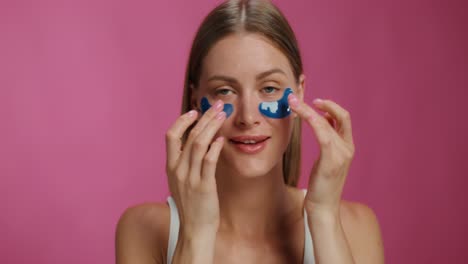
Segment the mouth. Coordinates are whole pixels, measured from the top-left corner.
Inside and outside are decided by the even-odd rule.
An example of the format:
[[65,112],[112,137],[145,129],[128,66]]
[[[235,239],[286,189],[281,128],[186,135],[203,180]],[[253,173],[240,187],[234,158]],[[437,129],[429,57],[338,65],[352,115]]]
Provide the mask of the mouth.
[[234,137],[229,139],[229,143],[233,144],[236,148],[239,151],[243,153],[250,154],[255,154],[260,152],[265,148],[270,137],[266,136],[240,136],[238,137]]

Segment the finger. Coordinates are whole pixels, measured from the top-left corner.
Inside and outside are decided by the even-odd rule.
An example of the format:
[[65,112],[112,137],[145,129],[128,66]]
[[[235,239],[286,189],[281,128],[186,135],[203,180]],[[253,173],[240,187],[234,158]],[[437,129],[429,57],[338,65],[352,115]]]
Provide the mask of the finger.
[[191,124],[193,124],[196,119],[197,115],[197,111],[192,110],[180,116],[176,121],[169,129],[166,133],[166,142],[167,164],[168,168],[174,168],[179,157],[181,152],[181,143],[182,145],[181,139],[184,133]]
[[215,175],[217,164],[217,162],[219,158],[220,153],[224,144],[225,139],[222,137],[218,137],[211,145],[209,150],[207,154],[205,155],[203,163],[202,174],[202,181],[204,181],[208,183],[211,182],[215,181]]
[[226,118],[226,112],[219,112],[205,127],[202,133],[200,133],[193,143],[191,148],[190,163],[190,180],[195,184],[200,180],[202,167],[202,162],[203,158],[207,155],[208,149],[214,138],[216,133],[220,128]]
[[336,103],[330,100],[325,100],[318,99],[314,100],[314,104],[317,108],[330,114],[332,118],[336,120],[337,124],[337,131],[340,136],[346,141],[350,143],[354,142],[353,141],[352,134],[352,129],[351,120],[349,112]]
[[299,100],[293,93],[288,96],[288,102],[292,110],[295,112],[310,125],[313,129],[318,142],[322,147],[330,143],[333,138],[333,134],[337,134],[325,118],[317,113],[317,112],[304,102]]
[[298,101],[300,100],[294,94],[290,94],[288,97],[288,102],[292,110],[298,114],[300,118],[304,120],[313,119],[313,120],[321,117],[318,113],[309,106],[302,101]]
[[[223,106],[223,102],[219,99],[198,121],[196,125],[194,126],[190,132],[186,142],[185,142],[183,150],[178,162],[180,167],[181,171],[188,171],[190,168],[190,159],[192,148],[193,143],[198,136],[202,133],[204,129],[210,121],[214,119],[217,114],[222,110]],[[198,175],[200,172],[198,170]]]
[[324,114],[324,118],[326,118],[330,125],[335,129],[336,129],[336,126],[335,121],[331,115],[327,112]]
[[223,108],[223,101],[219,100],[209,109],[209,110],[204,113],[198,121],[197,123],[192,129],[188,137],[187,141],[185,145],[186,145],[190,146],[193,142],[196,137],[202,132],[205,127]]

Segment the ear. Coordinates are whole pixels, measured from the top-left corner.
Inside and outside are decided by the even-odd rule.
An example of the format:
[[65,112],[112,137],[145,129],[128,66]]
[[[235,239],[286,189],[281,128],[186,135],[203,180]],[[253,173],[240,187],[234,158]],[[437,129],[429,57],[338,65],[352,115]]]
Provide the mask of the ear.
[[300,100],[303,101],[305,92],[305,79],[306,79],[304,74],[302,74],[299,76],[298,89],[297,95]]
[[191,107],[192,109],[196,109],[200,111],[200,107],[198,98],[197,93],[197,88],[196,90],[193,84],[190,84],[191,96],[190,103],[191,101]]
[[[303,101],[304,97],[305,87],[305,76],[306,75],[302,74],[299,76],[297,90],[294,94],[298,97],[300,101]],[[293,117],[294,118],[296,118],[298,116],[297,113],[293,112],[291,113]]]

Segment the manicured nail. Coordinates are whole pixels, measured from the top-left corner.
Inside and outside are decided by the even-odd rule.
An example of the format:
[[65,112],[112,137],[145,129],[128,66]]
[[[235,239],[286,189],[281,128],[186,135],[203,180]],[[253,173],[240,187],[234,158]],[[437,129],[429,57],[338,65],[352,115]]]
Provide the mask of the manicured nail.
[[314,100],[313,99],[313,103],[317,105],[323,103],[323,100],[319,98],[318,98]]
[[220,112],[216,115],[216,119],[220,120],[224,118],[225,116],[226,118],[226,114],[223,110],[222,112]]
[[223,136],[219,136],[216,140],[216,141],[220,142],[224,141],[224,137]]
[[197,115],[197,111],[196,110],[192,110],[187,113],[187,114],[189,117],[193,117]]
[[299,105],[299,101],[297,97],[293,94],[290,94],[289,97],[289,104],[293,107],[298,107]]
[[222,101],[220,100],[218,100],[213,107],[215,108],[213,109],[220,110],[221,110],[222,106]]

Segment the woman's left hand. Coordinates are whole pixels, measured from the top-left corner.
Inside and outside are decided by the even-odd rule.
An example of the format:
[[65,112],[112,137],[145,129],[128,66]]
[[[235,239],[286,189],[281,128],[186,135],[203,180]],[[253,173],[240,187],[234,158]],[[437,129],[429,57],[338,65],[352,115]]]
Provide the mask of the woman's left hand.
[[336,216],[339,215],[339,211],[342,191],[355,150],[352,135],[351,121],[349,112],[344,109],[334,102],[329,100],[314,100],[314,106],[318,109],[326,113],[322,116],[304,102],[299,100],[293,93],[288,98],[289,105],[294,112],[311,126],[313,130],[320,149],[320,153],[318,158],[315,162],[311,171],[308,188],[304,203],[305,209],[309,212],[320,212],[331,213]]

